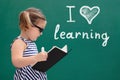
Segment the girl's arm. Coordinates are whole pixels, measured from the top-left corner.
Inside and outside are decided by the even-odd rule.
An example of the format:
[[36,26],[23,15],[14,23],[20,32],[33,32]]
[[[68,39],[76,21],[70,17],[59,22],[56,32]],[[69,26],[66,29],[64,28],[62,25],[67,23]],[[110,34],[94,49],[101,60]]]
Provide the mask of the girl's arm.
[[12,54],[11,53],[12,57],[12,62],[14,66],[19,68],[34,64],[38,62],[39,61],[46,61],[47,59],[47,54],[44,52],[41,53],[37,55],[28,57],[23,57],[23,52],[25,49],[27,45],[20,39],[16,39],[18,40],[15,40],[11,48],[11,52]]

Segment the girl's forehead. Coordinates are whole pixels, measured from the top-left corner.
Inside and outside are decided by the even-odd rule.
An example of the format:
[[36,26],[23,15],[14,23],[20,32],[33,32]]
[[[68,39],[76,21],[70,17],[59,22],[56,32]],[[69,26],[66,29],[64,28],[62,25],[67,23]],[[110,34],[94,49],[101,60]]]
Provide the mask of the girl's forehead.
[[36,20],[36,24],[46,24],[47,21],[41,19],[37,19],[39,20]]
[[44,28],[46,26],[47,22],[48,21],[42,20],[40,20],[36,22],[36,25],[42,27],[40,28]]

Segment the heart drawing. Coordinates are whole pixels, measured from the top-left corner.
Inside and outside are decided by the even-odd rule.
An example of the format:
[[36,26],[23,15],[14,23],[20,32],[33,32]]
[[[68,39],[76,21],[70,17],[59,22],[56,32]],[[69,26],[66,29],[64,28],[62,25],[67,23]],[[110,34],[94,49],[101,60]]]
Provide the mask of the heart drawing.
[[88,24],[91,24],[93,20],[99,13],[100,12],[100,8],[98,6],[94,6],[91,8],[88,6],[82,6],[80,9],[80,14],[87,20]]

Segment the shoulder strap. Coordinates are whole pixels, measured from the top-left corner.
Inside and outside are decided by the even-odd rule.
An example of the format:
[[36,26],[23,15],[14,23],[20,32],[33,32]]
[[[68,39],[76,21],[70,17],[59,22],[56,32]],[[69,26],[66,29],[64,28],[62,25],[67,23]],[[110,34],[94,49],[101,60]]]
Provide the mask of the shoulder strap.
[[14,39],[12,43],[11,42],[10,47],[11,49],[12,45],[16,39],[21,39],[27,46],[27,42],[26,44],[25,39],[20,36],[18,36],[18,37]]

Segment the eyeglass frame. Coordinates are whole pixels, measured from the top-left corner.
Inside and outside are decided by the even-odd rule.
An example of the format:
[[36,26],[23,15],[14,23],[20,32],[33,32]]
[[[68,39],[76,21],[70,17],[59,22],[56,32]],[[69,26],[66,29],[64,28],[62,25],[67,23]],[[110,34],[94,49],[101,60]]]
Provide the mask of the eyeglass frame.
[[34,24],[33,23],[34,27],[38,28],[40,33],[43,32],[44,29]]

